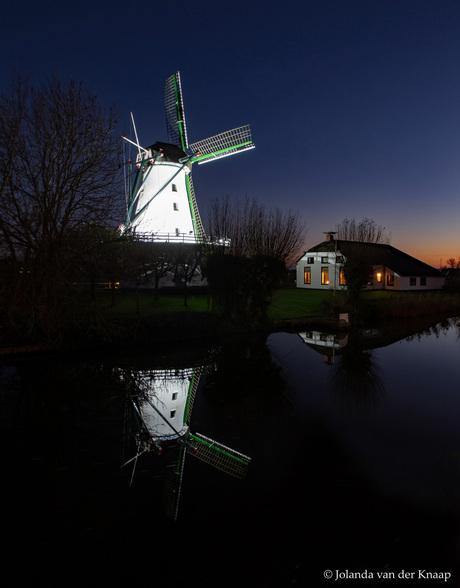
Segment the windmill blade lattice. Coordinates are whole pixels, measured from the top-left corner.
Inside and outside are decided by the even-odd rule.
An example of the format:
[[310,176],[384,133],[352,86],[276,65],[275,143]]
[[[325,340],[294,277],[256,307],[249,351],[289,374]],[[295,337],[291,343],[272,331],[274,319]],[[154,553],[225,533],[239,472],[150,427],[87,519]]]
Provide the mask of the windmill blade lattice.
[[165,86],[165,101],[166,123],[168,138],[170,142],[181,147],[185,151],[188,145],[185,118],[180,77],[180,73],[178,71],[167,79]]
[[203,370],[203,366],[198,366],[193,370],[192,379],[189,386],[187,405],[185,412],[185,424],[190,425],[191,416],[193,408],[193,406],[200,380]]
[[186,451],[185,447],[181,447],[180,452],[179,459],[175,467],[170,467],[167,472],[163,482],[162,495],[163,510],[168,517],[175,521],[177,520],[178,515],[180,495],[183,477]]
[[244,125],[197,142],[190,145],[190,150],[194,153],[198,153],[193,157],[192,161],[200,164],[238,153],[255,147],[251,134],[250,125]]
[[196,451],[189,451],[188,453],[196,457],[202,461],[228,474],[241,479],[246,476],[248,468],[251,458],[236,451],[203,435],[198,433],[194,434],[190,434],[189,438],[195,443]]
[[202,222],[197,203],[193,184],[192,179],[191,172],[186,177],[186,186],[189,199],[191,213],[192,215],[192,220],[197,238],[197,242],[204,242],[206,237],[205,231]]

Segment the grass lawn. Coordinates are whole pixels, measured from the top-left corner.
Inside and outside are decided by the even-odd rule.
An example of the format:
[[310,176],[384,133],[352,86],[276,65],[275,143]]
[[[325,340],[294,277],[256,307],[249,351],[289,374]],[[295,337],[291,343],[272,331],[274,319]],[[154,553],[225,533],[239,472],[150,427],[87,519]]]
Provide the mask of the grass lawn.
[[[98,291],[95,301],[91,299],[88,292],[75,294],[71,301],[69,318],[78,321],[86,321],[92,317],[99,316],[108,319],[137,319],[158,313],[175,312],[212,312],[210,297],[206,294],[192,294],[190,289],[187,299],[187,306],[184,305],[184,296],[180,293],[160,293],[159,299],[155,301],[154,292],[140,291],[137,300],[135,291],[115,291],[115,305],[112,304],[112,295],[110,291]],[[389,318],[393,316],[409,316],[456,310],[460,308],[460,297],[458,293],[452,295],[444,292],[398,292],[375,291],[362,293],[362,302],[376,309],[379,315]],[[269,319],[275,322],[310,317],[324,317],[328,314],[322,302],[329,302],[329,307],[334,302],[337,308],[344,299],[339,292],[325,291],[290,288],[275,291],[268,313]]]
[[210,301],[208,296],[204,294],[187,296],[187,306],[184,305],[184,296],[180,294],[160,294],[159,299],[155,301],[154,292],[139,292],[137,300],[135,291],[115,291],[114,304],[112,302],[112,293],[108,290],[98,291],[94,300],[90,298],[89,293],[80,293],[73,296],[70,313],[76,320],[82,320],[92,315],[102,315],[108,319],[119,318],[136,318],[153,314],[159,312],[188,312],[199,311],[203,312],[210,311]]
[[[139,292],[138,302],[139,309],[137,314],[136,292],[132,291],[115,291],[115,305],[112,304],[112,293],[108,290],[97,292],[96,299],[92,300],[87,292],[78,294],[73,296],[70,314],[75,318],[80,320],[95,314],[100,314],[107,318],[132,318],[145,316],[160,312],[211,312],[211,302],[208,294],[188,295],[187,300],[187,306],[184,305],[184,298],[182,294],[160,293],[159,299],[155,300],[153,292]],[[332,292],[296,289],[292,288],[275,291],[269,311],[269,318],[273,321],[315,316],[321,316],[325,313],[321,308],[322,301],[333,296]]]
[[271,305],[269,309],[269,318],[274,321],[292,319],[307,317],[323,316],[325,313],[321,306],[322,302],[326,299],[332,299],[334,293],[330,291],[309,290],[292,288],[275,291]]

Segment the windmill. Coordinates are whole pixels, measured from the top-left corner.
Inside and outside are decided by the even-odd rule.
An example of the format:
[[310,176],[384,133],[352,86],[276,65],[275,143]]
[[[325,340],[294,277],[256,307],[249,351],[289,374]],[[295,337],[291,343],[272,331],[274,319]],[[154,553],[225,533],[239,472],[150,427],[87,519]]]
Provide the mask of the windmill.
[[189,431],[193,405],[203,370],[200,366],[191,368],[165,370],[125,371],[123,375],[128,391],[128,407],[134,422],[136,454],[123,465],[134,463],[131,478],[132,483],[138,459],[143,453],[154,453],[161,454],[164,449],[174,448],[178,449],[178,457],[173,467],[169,467],[164,478],[163,493],[163,504],[166,514],[174,520],[177,519],[180,494],[186,456],[190,455],[228,474],[240,479],[245,478],[251,458],[201,434]]
[[133,230],[138,238],[147,240],[198,243],[205,241],[206,237],[196,201],[191,172],[193,163],[201,164],[239,153],[255,147],[252,141],[250,126],[245,125],[189,145],[187,135],[181,86],[180,73],[177,72],[167,79],[165,89],[165,103],[168,143],[156,142],[148,148],[141,147],[138,140],[134,119],[131,113],[136,142],[123,138],[137,148],[136,167],[134,181],[127,186],[127,211],[125,227]]

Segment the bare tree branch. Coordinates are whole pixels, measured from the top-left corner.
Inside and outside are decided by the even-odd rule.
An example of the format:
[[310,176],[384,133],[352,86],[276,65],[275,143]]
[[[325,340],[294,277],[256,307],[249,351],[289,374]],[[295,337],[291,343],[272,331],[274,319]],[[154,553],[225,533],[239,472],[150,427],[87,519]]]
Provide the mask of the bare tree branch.
[[53,309],[59,309],[58,299],[72,267],[72,261],[68,256],[72,249],[65,245],[79,227],[95,223],[108,223],[117,216],[117,200],[122,192],[119,178],[121,141],[116,131],[118,118],[114,108],[107,110],[101,107],[96,96],[79,84],[72,82],[66,85],[57,76],[47,80],[41,87],[33,88],[28,79],[17,75],[12,78],[11,91],[0,98],[0,243],[4,253],[23,266],[18,292],[27,297],[27,306],[32,312],[50,315],[49,320],[55,320]]
[[305,224],[299,216],[290,210],[284,211],[278,208],[266,208],[255,200],[246,198],[243,202],[237,201],[232,204],[228,197],[219,200],[215,199],[211,204],[208,215],[208,233],[218,238],[230,240],[230,252],[235,255],[247,257],[260,256],[269,256],[288,265],[294,261],[305,239]]
[[354,241],[365,243],[384,243],[389,244],[391,240],[391,233],[385,233],[385,227],[378,225],[374,220],[364,217],[358,222],[354,219],[345,218],[336,228],[336,238],[339,240]]

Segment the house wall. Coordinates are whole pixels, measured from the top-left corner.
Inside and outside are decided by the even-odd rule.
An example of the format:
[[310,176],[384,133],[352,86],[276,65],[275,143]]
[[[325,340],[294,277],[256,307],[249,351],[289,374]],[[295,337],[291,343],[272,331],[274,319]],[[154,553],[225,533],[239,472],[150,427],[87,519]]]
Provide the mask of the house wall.
[[426,285],[421,285],[421,276],[405,277],[399,277],[400,290],[405,291],[421,291],[426,290],[441,289],[444,285],[445,277],[425,277]]
[[388,273],[389,269],[381,265],[377,265],[373,267],[373,275],[372,286],[369,287],[369,289],[380,290],[386,289],[385,288],[387,271]]
[[[296,284],[298,288],[304,288],[326,290],[340,290],[347,288],[340,285],[340,271],[343,266],[343,258],[339,252],[311,252],[306,254],[297,262],[296,279]],[[305,283],[305,268],[310,268],[310,273],[311,279],[310,283]],[[328,280],[327,283],[323,283],[325,275],[325,269],[327,269]]]
[[[296,283],[298,288],[326,290],[346,290],[346,285],[340,285],[340,271],[343,266],[343,258],[339,252],[308,252],[297,262]],[[396,291],[417,291],[440,289],[444,286],[445,277],[424,277],[425,285],[422,285],[423,276],[401,276],[387,267],[377,264],[373,269],[373,277],[372,284],[368,285],[365,289]],[[327,268],[329,279],[327,284],[322,282],[322,268]],[[311,283],[304,283],[305,268],[310,268]]]

